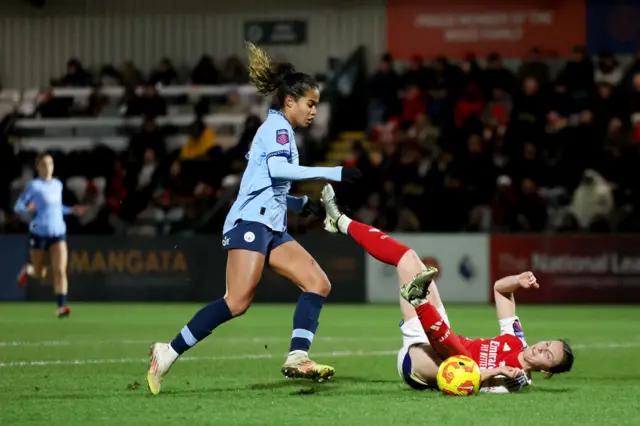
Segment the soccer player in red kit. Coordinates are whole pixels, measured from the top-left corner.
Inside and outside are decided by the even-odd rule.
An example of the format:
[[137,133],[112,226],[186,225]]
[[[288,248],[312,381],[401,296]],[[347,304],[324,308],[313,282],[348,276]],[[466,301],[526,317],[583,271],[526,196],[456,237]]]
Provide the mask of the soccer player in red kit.
[[414,251],[373,227],[353,220],[341,213],[335,199],[335,194],[330,184],[323,188],[321,200],[326,210],[325,229],[330,232],[348,234],[372,256],[382,262],[396,267],[400,284],[400,303],[403,319],[400,325],[403,333],[403,347],[398,354],[398,372],[408,385],[415,389],[437,388],[436,379],[438,367],[442,360],[454,355],[467,355],[477,362],[482,372],[482,386],[481,391],[499,393],[518,391],[531,383],[531,372],[538,371],[551,375],[569,371],[573,363],[573,354],[567,342],[562,340],[542,341],[528,347],[515,307],[514,293],[518,288],[534,289],[540,287],[531,271],[503,278],[495,282],[494,290],[500,335],[490,339],[471,339],[457,336],[452,330],[434,279],[438,272],[436,268],[425,266]]

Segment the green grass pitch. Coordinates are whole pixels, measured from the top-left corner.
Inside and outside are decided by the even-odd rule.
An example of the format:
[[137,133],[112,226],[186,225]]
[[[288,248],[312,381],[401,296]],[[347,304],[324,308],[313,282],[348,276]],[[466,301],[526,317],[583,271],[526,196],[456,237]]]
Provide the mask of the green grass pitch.
[[[0,304],[0,425],[58,425],[71,426],[118,425],[418,425],[635,425],[640,424],[640,368],[637,363],[640,351],[640,310],[636,307],[612,307],[520,306],[518,310],[528,341],[567,336],[574,345],[576,358],[573,372],[547,380],[534,375],[534,387],[521,394],[448,398],[436,392],[420,392],[409,389],[399,378],[396,371],[396,354],[401,345],[398,307],[392,305],[352,306],[326,304],[311,355],[315,360],[335,366],[337,375],[329,382],[320,384],[283,378],[279,371],[289,344],[293,305],[255,305],[245,316],[221,327],[178,362],[165,379],[162,395],[149,395],[144,379],[148,345],[153,340],[169,341],[200,306],[179,304],[75,304],[71,319],[55,320],[53,304]],[[448,311],[454,330],[461,335],[490,337],[499,330],[492,306],[450,305]]]

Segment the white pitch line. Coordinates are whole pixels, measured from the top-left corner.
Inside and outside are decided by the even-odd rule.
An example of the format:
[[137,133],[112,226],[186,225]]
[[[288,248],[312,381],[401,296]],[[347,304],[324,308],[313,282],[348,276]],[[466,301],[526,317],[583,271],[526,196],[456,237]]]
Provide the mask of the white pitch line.
[[[100,359],[78,360],[57,360],[0,362],[0,368],[15,367],[48,366],[55,365],[79,365],[114,364],[143,363],[148,363],[148,358],[121,358],[117,359]],[[276,358],[277,356],[268,353],[264,354],[246,354],[223,356],[208,356],[180,357],[179,362],[190,361],[225,361],[257,359],[265,359]],[[314,353],[314,356],[325,357],[352,357],[385,356],[397,354],[397,350],[391,351],[337,351],[321,353]],[[285,359],[287,354],[283,354],[281,358]]]
[[[105,340],[101,341],[73,340],[30,341],[0,341],[0,347],[18,347],[41,346],[89,346],[112,345],[129,345],[150,344],[154,339],[139,340],[133,339],[124,339],[120,340]],[[223,337],[219,338],[213,337],[211,341],[222,342],[227,344],[262,343],[290,342],[290,337],[246,337],[242,338],[228,337]],[[382,338],[370,337],[364,336],[346,337],[315,337],[313,341],[330,342],[355,342],[359,341],[376,342],[383,342],[396,341],[401,342],[400,336]]]
[[[116,359],[52,360],[18,361],[0,362],[0,368],[66,365],[97,365],[114,364],[147,363],[149,358],[118,358]],[[266,354],[244,354],[236,355],[181,357],[178,361],[227,361],[257,359],[269,359],[278,357],[272,354],[264,353]],[[336,351],[321,353],[314,353],[314,356],[323,357],[364,357],[387,356],[396,355],[399,350],[386,350],[382,351]],[[606,349],[635,348],[640,347],[640,342],[629,342],[627,343],[611,343],[579,344],[571,345],[575,349]],[[287,356],[283,353],[282,358]]]

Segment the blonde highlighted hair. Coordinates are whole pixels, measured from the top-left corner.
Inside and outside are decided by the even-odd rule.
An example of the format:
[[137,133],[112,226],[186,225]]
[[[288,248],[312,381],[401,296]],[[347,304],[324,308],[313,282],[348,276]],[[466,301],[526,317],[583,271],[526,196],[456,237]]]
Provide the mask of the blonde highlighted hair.
[[295,67],[289,63],[276,63],[261,49],[256,46],[252,43],[247,41],[245,43],[248,53],[248,67],[250,80],[260,94],[265,95],[276,94],[277,102],[280,108],[284,106],[284,100],[286,96],[293,96],[296,100],[301,97],[311,88],[318,88],[317,84],[313,78],[306,74],[296,72]]

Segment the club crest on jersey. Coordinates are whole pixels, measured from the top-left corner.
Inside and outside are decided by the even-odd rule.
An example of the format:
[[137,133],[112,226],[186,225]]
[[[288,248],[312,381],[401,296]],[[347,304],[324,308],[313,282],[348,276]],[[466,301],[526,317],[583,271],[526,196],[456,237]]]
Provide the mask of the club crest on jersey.
[[281,145],[285,145],[289,143],[289,134],[287,130],[285,129],[280,129],[282,130],[277,130],[276,135],[276,142]]

